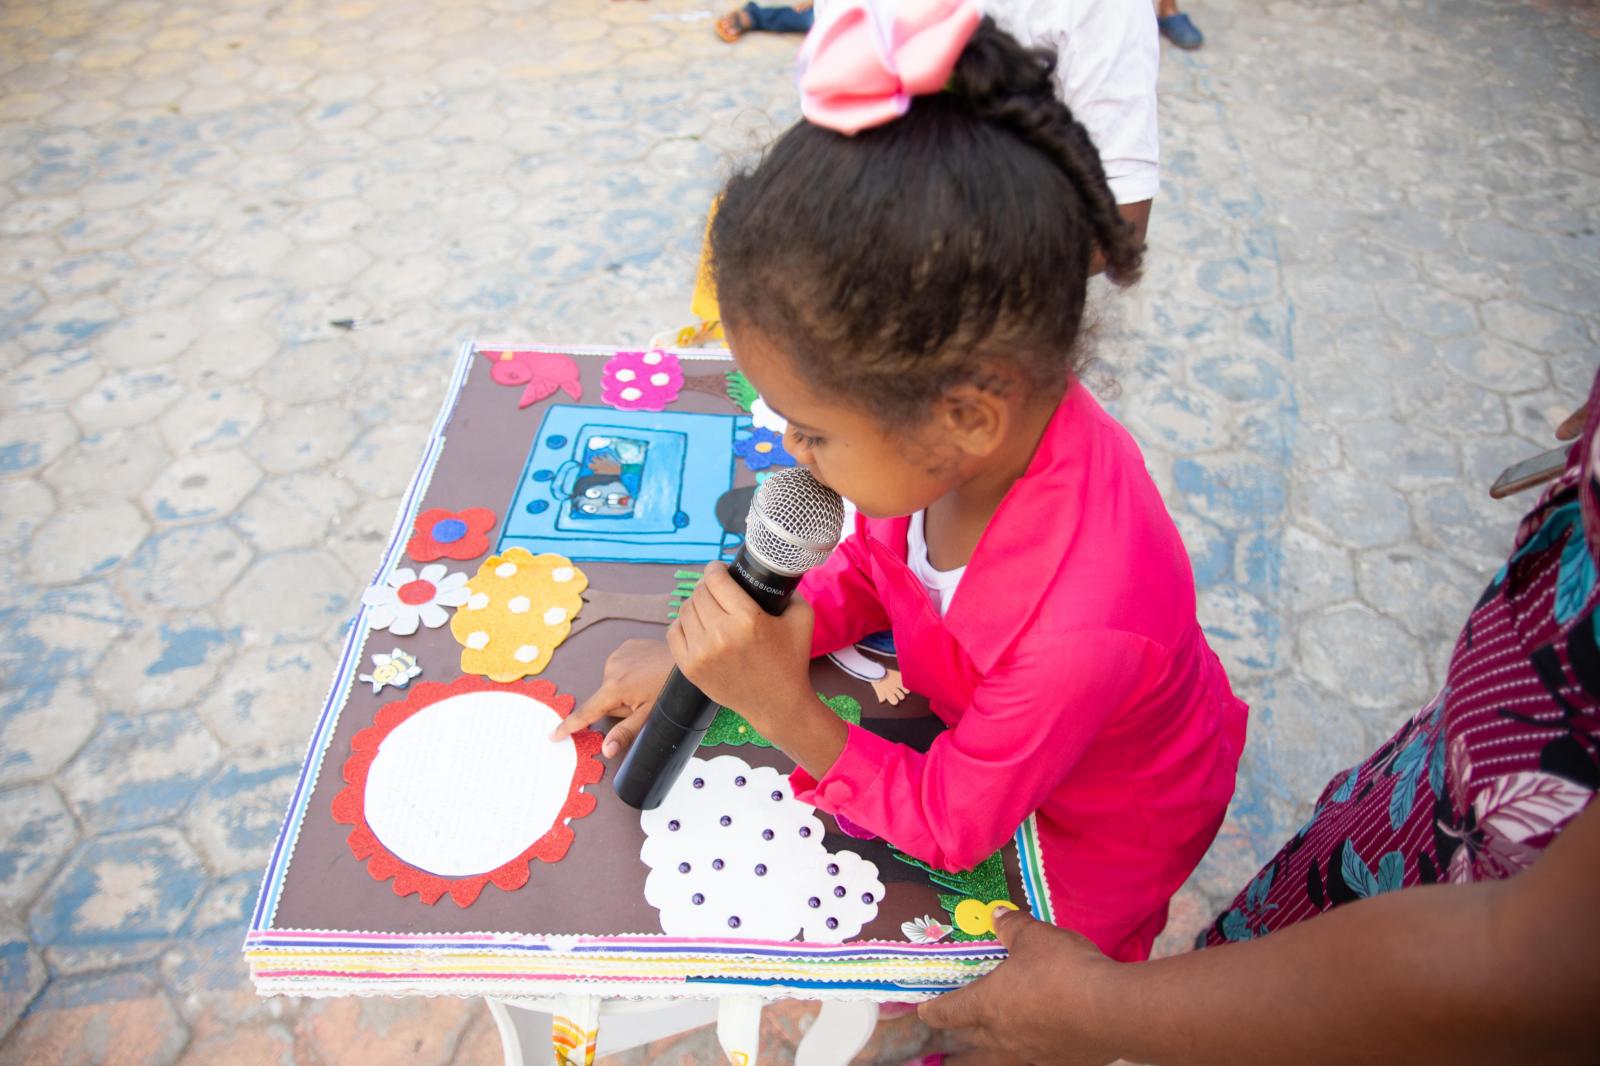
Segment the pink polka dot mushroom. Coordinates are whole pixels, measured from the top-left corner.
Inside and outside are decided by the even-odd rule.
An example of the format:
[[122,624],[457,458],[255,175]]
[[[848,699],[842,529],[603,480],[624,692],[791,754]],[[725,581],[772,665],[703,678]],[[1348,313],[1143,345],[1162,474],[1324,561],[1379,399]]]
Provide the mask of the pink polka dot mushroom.
[[684,384],[684,375],[677,356],[664,351],[653,350],[644,352],[617,352],[604,366],[602,380],[602,400],[616,409],[660,412],[677,398]]

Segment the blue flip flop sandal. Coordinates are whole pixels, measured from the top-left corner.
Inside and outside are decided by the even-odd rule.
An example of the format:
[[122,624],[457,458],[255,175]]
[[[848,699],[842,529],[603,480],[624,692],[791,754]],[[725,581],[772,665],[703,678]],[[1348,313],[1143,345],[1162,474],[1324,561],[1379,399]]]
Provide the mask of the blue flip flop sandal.
[[1189,50],[1197,49],[1203,44],[1204,38],[1202,34],[1186,14],[1181,12],[1171,16],[1158,17],[1159,32],[1176,46],[1182,49]]

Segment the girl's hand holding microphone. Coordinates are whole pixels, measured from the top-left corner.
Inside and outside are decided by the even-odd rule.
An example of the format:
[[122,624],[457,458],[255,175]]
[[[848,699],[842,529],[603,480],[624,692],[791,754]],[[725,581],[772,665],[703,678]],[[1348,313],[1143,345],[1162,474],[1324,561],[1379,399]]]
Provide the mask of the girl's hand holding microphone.
[[674,664],[709,698],[742,714],[756,730],[781,747],[788,728],[791,708],[815,708],[819,716],[838,721],[812,694],[808,672],[813,613],[801,597],[793,598],[782,615],[770,616],[734,581],[723,564],[712,562],[668,631],[666,643],[634,639],[621,645],[606,661],[601,688],[559,726],[552,739],[565,737],[607,716],[622,718],[607,734],[601,752],[609,759],[624,754],[645,722]]

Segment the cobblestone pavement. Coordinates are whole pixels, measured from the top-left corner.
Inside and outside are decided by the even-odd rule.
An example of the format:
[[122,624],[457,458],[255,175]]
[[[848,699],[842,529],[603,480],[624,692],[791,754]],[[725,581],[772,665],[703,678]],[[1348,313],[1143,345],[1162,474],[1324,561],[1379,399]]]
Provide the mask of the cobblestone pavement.
[[[683,322],[705,206],[730,164],[794,116],[790,39],[720,44],[694,0],[395,0],[8,1],[0,13],[0,671],[0,1061],[23,1063],[496,1063],[499,1045],[480,1005],[452,1000],[257,1001],[237,955],[243,926],[355,594],[370,573],[462,338],[636,341]],[[1508,541],[1518,506],[1491,504],[1484,490],[1498,468],[1539,448],[1588,383],[1600,335],[1600,14],[1580,2],[1193,2],[1209,41],[1201,53],[1164,55],[1164,177],[1143,289],[1104,301],[1099,336],[1118,411],[1141,441],[1187,538],[1202,593],[1202,616],[1255,714],[1239,794],[1222,837],[1176,905],[1166,950],[1183,945],[1302,818],[1326,777],[1368,750],[1437,686],[1456,626]],[[625,1061],[715,1062],[709,1035],[700,1032]],[[924,1035],[905,1020],[884,1027],[872,1051],[884,1063],[912,1053]],[[810,1011],[768,1011],[769,1043],[780,1062]]]

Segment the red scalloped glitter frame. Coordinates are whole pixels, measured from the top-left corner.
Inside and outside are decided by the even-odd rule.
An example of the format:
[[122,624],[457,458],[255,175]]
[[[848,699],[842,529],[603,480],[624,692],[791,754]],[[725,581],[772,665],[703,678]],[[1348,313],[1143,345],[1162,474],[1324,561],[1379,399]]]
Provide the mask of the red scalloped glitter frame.
[[540,701],[564,718],[574,709],[575,698],[560,694],[552,682],[535,679],[500,684],[478,676],[463,676],[450,683],[426,682],[413,685],[405,699],[386,704],[375,716],[373,725],[358,732],[352,740],[352,752],[343,765],[342,776],[347,785],[332,801],[333,820],[353,827],[347,839],[353,853],[376,881],[392,879],[395,895],[417,893],[424,904],[434,905],[446,892],[459,907],[469,907],[489,882],[509,893],[529,882],[532,860],[554,863],[563,859],[575,835],[567,822],[593,812],[597,799],[582,792],[583,786],[600,782],[605,768],[597,757],[603,738],[588,729],[572,735],[578,757],[568,795],[551,828],[518,856],[490,872],[462,877],[444,877],[411,866],[389,851],[372,830],[365,819],[364,798],[368,773],[383,740],[400,724],[423,709],[451,697],[478,691],[518,692]]

